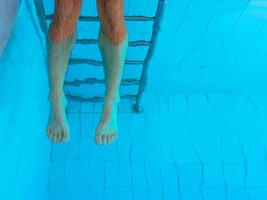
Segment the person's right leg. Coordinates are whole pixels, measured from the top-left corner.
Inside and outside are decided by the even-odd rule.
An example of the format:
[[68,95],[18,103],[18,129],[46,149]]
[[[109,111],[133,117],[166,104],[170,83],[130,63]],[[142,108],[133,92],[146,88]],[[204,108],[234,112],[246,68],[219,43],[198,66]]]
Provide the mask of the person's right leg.
[[48,38],[48,72],[49,84],[50,88],[49,95],[50,105],[51,103],[49,120],[47,126],[47,134],[51,141],[56,142],[66,142],[69,138],[69,127],[66,116],[65,111],[66,103],[67,101],[63,91],[63,87],[65,75],[71,50],[75,42],[76,38],[76,25],[80,12],[82,0],[55,0],[55,12],[54,17],[49,29]]

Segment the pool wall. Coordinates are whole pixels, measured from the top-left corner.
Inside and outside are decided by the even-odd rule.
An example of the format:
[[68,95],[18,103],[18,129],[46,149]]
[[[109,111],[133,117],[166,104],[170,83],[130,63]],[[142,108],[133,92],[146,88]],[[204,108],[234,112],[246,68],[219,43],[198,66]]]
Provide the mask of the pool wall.
[[0,88],[1,92],[0,101],[0,155],[1,159],[0,172],[0,198],[8,200],[47,200],[47,187],[50,153],[50,144],[47,140],[45,134],[45,127],[48,114],[47,85],[47,77],[45,67],[45,59],[43,45],[43,40],[39,36],[39,29],[34,7],[31,1],[22,1],[12,34],[6,49],[0,62]]

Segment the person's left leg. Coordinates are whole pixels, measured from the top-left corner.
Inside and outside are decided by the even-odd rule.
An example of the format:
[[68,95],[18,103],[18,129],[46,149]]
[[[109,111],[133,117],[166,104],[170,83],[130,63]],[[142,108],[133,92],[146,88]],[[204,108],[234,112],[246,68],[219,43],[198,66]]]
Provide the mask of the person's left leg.
[[101,51],[105,76],[106,89],[105,94],[102,111],[102,115],[99,121],[96,131],[95,140],[96,144],[109,144],[114,141],[117,137],[118,130],[117,125],[117,116],[118,104],[120,100],[119,88],[120,86],[123,70],[128,44],[128,36],[124,20],[124,0],[98,0],[98,11],[100,19],[101,28],[99,34],[99,46]]

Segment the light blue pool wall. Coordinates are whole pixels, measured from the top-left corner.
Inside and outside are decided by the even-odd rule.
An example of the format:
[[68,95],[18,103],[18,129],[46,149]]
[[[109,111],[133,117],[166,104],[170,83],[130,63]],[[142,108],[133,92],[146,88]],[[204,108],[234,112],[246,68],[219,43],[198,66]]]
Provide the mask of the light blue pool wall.
[[0,88],[1,92],[0,103],[0,156],[2,161],[0,167],[0,189],[1,199],[12,200],[48,200],[47,187],[49,166],[50,144],[47,140],[45,134],[45,129],[48,113],[48,108],[47,94],[48,90],[44,51],[42,44],[44,40],[40,36],[38,32],[40,32],[34,6],[30,1],[22,1],[11,38],[0,62]]

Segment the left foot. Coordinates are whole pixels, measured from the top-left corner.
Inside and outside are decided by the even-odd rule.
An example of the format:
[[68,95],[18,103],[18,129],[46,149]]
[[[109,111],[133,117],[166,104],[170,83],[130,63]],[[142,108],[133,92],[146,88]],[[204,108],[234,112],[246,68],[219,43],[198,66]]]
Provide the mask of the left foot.
[[118,131],[117,124],[117,117],[118,107],[118,103],[107,102],[109,103],[104,103],[102,113],[102,115],[97,126],[95,136],[95,143],[97,144],[108,145],[115,141],[117,138]]

